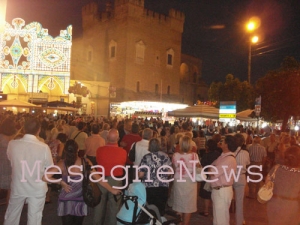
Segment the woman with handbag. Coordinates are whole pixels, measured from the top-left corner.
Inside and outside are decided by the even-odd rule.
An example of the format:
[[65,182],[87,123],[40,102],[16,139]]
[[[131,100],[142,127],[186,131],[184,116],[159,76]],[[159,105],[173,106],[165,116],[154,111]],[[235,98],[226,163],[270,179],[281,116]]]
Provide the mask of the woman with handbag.
[[[82,172],[78,167],[82,165],[82,159],[78,155],[78,145],[75,141],[71,139],[66,142],[64,152],[65,150],[65,160],[59,161],[55,167],[50,168],[47,172],[43,177],[43,181],[48,182],[54,183],[58,179],[53,178],[53,174],[49,174],[50,172],[57,173],[62,172],[62,180],[58,183],[63,187],[58,198],[58,216],[61,216],[63,225],[82,225],[84,218],[89,212],[88,206],[84,202],[82,194],[82,182],[80,174],[82,174]],[[106,188],[108,190],[115,195],[121,194],[121,190],[113,189],[107,182],[99,181],[99,184]],[[99,174],[94,174],[93,179],[97,180],[101,178]],[[85,159],[90,166],[93,164],[87,159]],[[72,179],[68,183],[68,177]],[[93,168],[91,172],[96,172]]]
[[[296,146],[292,146],[287,148],[284,154],[284,163],[280,165],[273,176],[274,187],[273,188],[273,195],[270,201],[268,201],[267,205],[268,223],[271,225],[299,225],[299,213],[300,191],[300,147]],[[268,177],[267,175],[266,184],[271,179],[269,174],[273,174],[273,172],[276,166],[270,170]]]

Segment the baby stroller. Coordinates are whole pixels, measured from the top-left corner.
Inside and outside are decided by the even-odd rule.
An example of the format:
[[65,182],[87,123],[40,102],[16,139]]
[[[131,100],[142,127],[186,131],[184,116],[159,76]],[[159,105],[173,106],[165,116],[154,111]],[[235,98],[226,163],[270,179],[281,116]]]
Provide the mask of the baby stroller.
[[128,189],[123,196],[123,200],[124,202],[120,210],[117,215],[117,225],[124,225],[122,224],[129,225],[170,225],[177,224],[181,222],[181,217],[174,212],[165,212],[172,218],[166,221],[162,221],[162,217],[160,215],[158,208],[154,205],[148,205],[146,201],[146,190],[144,184],[140,182],[137,182],[130,184]]

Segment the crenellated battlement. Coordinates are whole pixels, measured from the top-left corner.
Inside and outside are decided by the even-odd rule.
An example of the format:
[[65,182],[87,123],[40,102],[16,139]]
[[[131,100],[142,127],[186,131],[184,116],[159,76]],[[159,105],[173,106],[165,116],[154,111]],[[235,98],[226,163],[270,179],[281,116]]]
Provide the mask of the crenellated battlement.
[[112,20],[123,20],[129,17],[136,18],[141,22],[143,21],[148,24],[150,23],[154,26],[158,25],[161,26],[172,27],[170,28],[179,32],[183,32],[183,28],[185,17],[184,13],[180,11],[173,9],[169,9],[169,15],[161,14],[157,12],[144,8],[144,0],[115,0],[114,4],[114,8],[111,8],[111,5],[106,5],[106,11],[102,12],[99,12],[97,3],[93,2],[83,7],[82,11],[83,23],[83,28],[87,28],[93,26],[97,22],[101,22]]
[[185,17],[184,13],[178,10],[176,10],[172,8],[172,9],[169,10],[169,17],[184,21]]

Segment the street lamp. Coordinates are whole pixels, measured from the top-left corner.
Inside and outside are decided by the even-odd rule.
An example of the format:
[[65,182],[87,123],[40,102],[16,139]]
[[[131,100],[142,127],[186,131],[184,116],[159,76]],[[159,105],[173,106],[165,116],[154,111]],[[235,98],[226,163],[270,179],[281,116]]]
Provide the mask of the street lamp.
[[248,82],[250,85],[251,77],[251,66],[252,50],[252,44],[253,44],[257,43],[259,38],[257,37],[259,36],[254,36],[250,38],[249,42],[249,46],[248,61]]
[[[256,36],[254,36],[250,38],[249,43],[248,63],[248,82],[250,85],[251,77],[251,45],[258,42],[258,37]],[[246,25],[246,28],[247,32],[251,33],[255,30],[260,26],[260,19],[256,17],[252,17]]]

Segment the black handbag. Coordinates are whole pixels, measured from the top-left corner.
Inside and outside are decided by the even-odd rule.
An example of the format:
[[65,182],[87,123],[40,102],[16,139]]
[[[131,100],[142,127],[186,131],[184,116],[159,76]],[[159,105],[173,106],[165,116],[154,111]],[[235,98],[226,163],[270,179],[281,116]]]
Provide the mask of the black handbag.
[[82,193],[84,202],[88,205],[86,206],[88,206],[93,208],[99,204],[101,200],[101,197],[102,193],[97,183],[90,181],[89,176],[91,171],[91,167],[86,161],[83,157],[82,159],[83,171],[82,191]]

